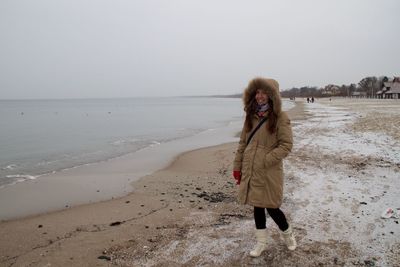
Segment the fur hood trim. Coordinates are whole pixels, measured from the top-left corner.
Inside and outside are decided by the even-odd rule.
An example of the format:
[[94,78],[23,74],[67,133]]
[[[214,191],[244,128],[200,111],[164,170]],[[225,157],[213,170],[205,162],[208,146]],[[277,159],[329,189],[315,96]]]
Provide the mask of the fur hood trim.
[[279,89],[279,85],[277,81],[273,79],[270,79],[258,77],[251,80],[248,85],[243,94],[243,103],[245,107],[245,111],[248,112],[248,107],[251,107],[254,101],[257,89],[263,89],[267,94],[269,98],[273,103],[273,112],[277,115],[279,115],[282,109],[282,104]]

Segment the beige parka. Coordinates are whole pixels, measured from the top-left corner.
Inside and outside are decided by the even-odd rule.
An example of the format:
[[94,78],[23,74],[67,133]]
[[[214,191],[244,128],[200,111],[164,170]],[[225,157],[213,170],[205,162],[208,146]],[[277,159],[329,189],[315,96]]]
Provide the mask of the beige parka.
[[292,131],[290,121],[286,113],[282,111],[282,105],[279,90],[279,85],[274,79],[255,78],[250,82],[243,95],[243,101],[245,106],[254,99],[257,89],[263,89],[267,94],[273,103],[273,110],[268,111],[276,113],[277,117],[276,131],[271,135],[267,127],[268,121],[263,124],[255,134],[247,146],[246,143],[252,130],[256,127],[261,119],[257,114],[251,114],[253,129],[247,133],[244,126],[241,134],[239,143],[234,162],[233,170],[241,170],[242,175],[239,187],[238,198],[240,204],[248,204],[256,207],[273,208],[280,208],[283,197],[283,165],[282,160],[288,155],[292,148],[293,144]]

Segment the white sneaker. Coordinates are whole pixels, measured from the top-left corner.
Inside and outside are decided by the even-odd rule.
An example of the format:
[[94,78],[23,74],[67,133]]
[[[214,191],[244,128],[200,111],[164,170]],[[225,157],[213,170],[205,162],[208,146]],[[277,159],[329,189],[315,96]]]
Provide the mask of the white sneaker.
[[283,238],[288,249],[292,251],[296,249],[297,245],[297,243],[291,226],[289,226],[289,228],[283,232],[282,233]]
[[262,253],[267,247],[267,230],[265,229],[257,229],[255,232],[255,234],[257,242],[255,246],[251,252],[250,250],[250,256],[255,257],[259,257]]

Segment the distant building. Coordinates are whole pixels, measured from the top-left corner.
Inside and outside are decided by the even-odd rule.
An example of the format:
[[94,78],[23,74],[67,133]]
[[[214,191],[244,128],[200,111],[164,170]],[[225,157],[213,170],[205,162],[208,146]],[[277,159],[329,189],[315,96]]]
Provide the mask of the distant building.
[[338,86],[331,84],[330,84],[326,86],[321,90],[321,94],[324,96],[332,96],[339,95],[340,93],[340,88]]
[[391,99],[400,99],[400,78],[399,80],[397,76],[393,81],[394,82],[384,82],[384,84],[382,90],[377,92],[378,98]]
[[382,88],[377,93],[376,91],[376,96],[378,99],[382,99],[385,98],[385,93],[390,89],[390,85],[388,85],[393,83],[391,82],[384,82]]

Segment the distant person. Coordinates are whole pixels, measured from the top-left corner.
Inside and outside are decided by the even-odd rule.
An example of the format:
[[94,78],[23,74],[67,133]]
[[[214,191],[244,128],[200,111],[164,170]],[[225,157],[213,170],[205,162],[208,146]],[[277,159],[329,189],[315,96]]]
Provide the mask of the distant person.
[[314,97],[311,98],[311,103],[314,103]]
[[233,175],[239,187],[238,197],[239,203],[254,206],[255,234],[257,242],[254,249],[250,251],[250,256],[257,257],[267,248],[268,234],[266,227],[266,218],[265,209],[280,229],[286,244],[289,250],[294,250],[297,246],[292,227],[288,223],[284,214],[280,209],[283,197],[283,166],[282,161],[289,153],[293,147],[292,130],[289,118],[282,108],[278,82],[272,79],[256,78],[249,82],[248,86],[245,90],[243,96],[244,108],[246,116],[233,166]]
[[310,98],[308,96],[307,98],[307,103],[311,102],[310,101]]

